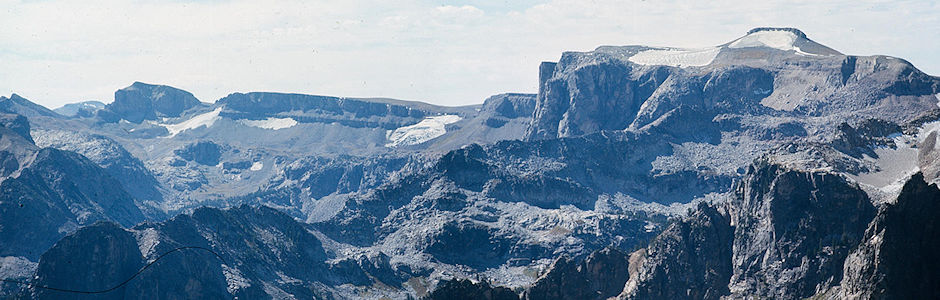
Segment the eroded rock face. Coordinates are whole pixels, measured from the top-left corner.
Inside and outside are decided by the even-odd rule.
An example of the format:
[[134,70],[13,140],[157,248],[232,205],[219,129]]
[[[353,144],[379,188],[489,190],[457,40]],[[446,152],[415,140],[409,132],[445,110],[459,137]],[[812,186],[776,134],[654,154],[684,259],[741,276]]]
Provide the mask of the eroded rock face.
[[[40,259],[37,282],[46,286],[86,291],[106,290],[129,278],[145,264],[160,258],[160,260],[120,289],[92,296],[118,299],[148,297],[163,299],[216,299],[237,297],[242,299],[281,298],[291,295],[300,298],[339,298],[328,288],[350,283],[361,286],[377,284],[398,288],[405,279],[414,274],[401,273],[391,267],[385,255],[327,263],[330,258],[319,239],[301,223],[272,208],[241,206],[225,210],[201,208],[189,215],[180,215],[164,222],[143,224],[127,230],[111,223],[101,223],[83,228],[59,242]],[[67,294],[34,289],[33,293],[41,298],[60,298]],[[183,249],[179,247],[201,247]]]
[[291,117],[300,122],[311,123],[315,122],[326,123],[337,123],[354,128],[379,127],[392,130],[399,127],[416,123],[426,116],[436,114],[438,108],[427,105],[424,109],[391,102],[385,103],[360,99],[310,95],[278,93],[254,92],[246,94],[238,93],[233,93],[217,101],[229,109],[223,115],[238,119],[292,113]]
[[493,112],[497,116],[507,118],[531,117],[531,115],[535,105],[535,95],[529,94],[508,93],[491,96],[485,100],[481,111],[488,112]]
[[572,55],[563,56],[559,64],[541,64],[540,92],[537,100],[534,118],[527,134],[528,139],[575,136],[602,130],[624,129],[632,122],[644,100],[650,97],[658,86],[662,84],[670,74],[667,68],[655,68],[632,77],[633,66],[612,61],[589,65],[570,71],[565,74],[564,70],[568,64],[574,64],[577,58]]
[[842,266],[846,256],[862,239],[866,226],[874,216],[875,210],[865,192],[839,175],[821,172],[802,172],[784,169],[775,165],[760,163],[750,170],[749,175],[738,188],[736,200],[731,204],[735,229],[732,261],[734,266],[730,286],[733,295],[779,298],[799,298],[808,297],[842,281]]
[[176,155],[183,159],[205,165],[213,166],[218,164],[222,154],[222,146],[210,141],[200,141],[187,145],[180,149],[173,151]]
[[[137,241],[131,233],[110,222],[102,222],[82,228],[74,234],[64,238],[41,257],[36,281],[38,285],[70,290],[91,292],[106,291],[118,285],[135,274],[146,263],[137,248]],[[94,294],[81,294],[42,289],[36,289],[34,295],[41,299],[125,299],[126,286],[106,293]]]
[[495,128],[499,128],[504,126],[513,119],[522,118],[531,119],[535,104],[535,95],[528,94],[507,93],[492,96],[486,99],[481,109],[480,115],[485,117],[484,124],[489,127]]
[[119,181],[127,192],[140,201],[161,201],[163,197],[162,193],[158,190],[159,184],[150,170],[146,168],[141,161],[126,150],[121,144],[110,138],[101,135],[87,134],[72,131],[44,130],[36,130],[36,145],[42,147],[47,147],[74,152],[84,156],[104,169],[112,177]]
[[17,177],[4,180],[0,185],[0,213],[3,217],[0,221],[0,255],[14,255],[35,259],[59,239],[83,225],[88,225],[100,220],[114,221],[126,226],[132,226],[144,220],[144,216],[130,195],[122,188],[121,184],[92,162],[78,154],[49,148],[37,150],[34,160],[21,169]]
[[721,213],[711,206],[702,204],[685,220],[672,224],[645,248],[633,253],[630,260],[630,279],[619,298],[626,299],[717,299],[729,293],[728,284],[732,274],[731,257],[733,229],[730,225],[730,217]]
[[520,298],[511,290],[504,287],[494,287],[485,282],[475,283],[465,279],[456,279],[440,283],[438,287],[430,295],[421,299],[434,300],[459,300],[464,299],[471,300],[514,300]]
[[940,221],[937,217],[940,212],[940,191],[936,184],[928,185],[924,180],[924,176],[918,172],[904,186],[896,202],[887,204],[879,210],[878,214],[868,227],[860,244],[845,261],[844,270],[845,276],[841,283],[841,297],[848,298],[875,299],[933,299],[940,298]]
[[31,142],[33,141],[32,137],[30,134],[30,127],[29,123],[26,118],[20,115],[14,114],[8,114],[0,113],[0,127],[4,127],[18,134]]
[[629,276],[628,271],[628,254],[613,248],[606,248],[593,253],[580,262],[564,257],[560,258],[553,263],[546,274],[542,275],[534,284],[525,291],[523,299],[605,299],[617,295],[622,289]]
[[900,126],[891,122],[878,119],[867,119],[854,127],[845,123],[839,125],[836,137],[832,143],[833,147],[842,152],[859,158],[863,154],[878,157],[871,149],[873,145],[893,145],[893,141],[888,136],[892,134],[898,134],[903,130]]
[[168,86],[147,84],[139,82],[135,82],[130,86],[115,92],[115,101],[106,106],[106,110],[119,118],[134,123],[140,123],[145,120],[155,120],[159,117],[179,117],[183,112],[200,105],[200,101],[189,92]]
[[[714,58],[698,64],[671,64],[668,60],[653,64],[633,59],[651,51],[668,56],[667,50],[640,46],[604,46],[588,52],[565,52],[557,63],[543,63],[540,67],[539,92],[531,125],[526,134],[527,140],[577,136],[605,130],[636,129],[646,126],[677,107],[690,106],[711,114],[729,114],[800,117],[821,117],[814,125],[831,132],[842,122],[849,121],[852,125],[863,119],[878,118],[897,124],[903,124],[919,117],[922,113],[936,108],[934,94],[940,92],[940,79],[923,73],[904,60],[882,56],[847,56],[809,40],[802,32],[786,29],[761,28],[732,43],[713,47]],[[789,50],[766,47],[734,46],[739,42],[769,32],[792,32],[796,51],[811,51],[813,55],[795,54]]]
[[[533,288],[556,291],[579,291],[574,287],[562,288],[567,282],[618,281],[613,278],[623,270],[629,270],[629,279],[618,297],[624,299],[708,299],[758,297],[783,298],[804,298],[831,291],[843,280],[843,265],[848,255],[862,240],[865,228],[875,214],[875,210],[867,196],[858,186],[835,174],[787,169],[771,163],[759,162],[749,170],[744,180],[738,184],[733,199],[717,208],[708,204],[701,204],[686,217],[670,225],[644,248],[629,255],[621,254],[605,266],[607,272],[587,273],[561,270],[577,270],[578,263],[560,260]],[[566,299],[567,295],[557,292],[540,294],[542,299]]]

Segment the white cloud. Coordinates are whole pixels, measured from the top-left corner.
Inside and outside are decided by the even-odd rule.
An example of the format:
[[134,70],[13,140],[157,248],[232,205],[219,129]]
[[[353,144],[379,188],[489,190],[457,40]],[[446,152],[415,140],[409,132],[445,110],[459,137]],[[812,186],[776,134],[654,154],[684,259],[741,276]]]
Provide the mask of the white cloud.
[[930,28],[940,28],[940,5],[931,1],[882,2],[878,1],[780,1],[758,2],[734,1],[693,2],[681,1],[554,0],[540,3],[530,1],[499,5],[486,1],[448,2],[445,6],[418,0],[388,2],[280,1],[275,4],[244,0],[196,2],[102,1],[0,1],[0,83],[0,94],[15,92],[50,107],[85,99],[112,100],[113,91],[136,81],[169,84],[192,92],[203,101],[213,101],[234,91],[278,91],[349,96],[385,96],[451,105],[477,103],[490,94],[512,91],[535,92],[539,61],[557,60],[562,51],[586,51],[603,44],[642,44],[688,47],[714,46],[731,40],[758,26],[793,26],[804,30],[812,39],[849,54],[887,54],[906,58],[930,74],[940,74],[940,57],[935,56],[940,40]]
[[483,11],[471,5],[456,6],[448,5],[436,7],[437,12],[445,16],[467,16],[478,17],[484,15]]

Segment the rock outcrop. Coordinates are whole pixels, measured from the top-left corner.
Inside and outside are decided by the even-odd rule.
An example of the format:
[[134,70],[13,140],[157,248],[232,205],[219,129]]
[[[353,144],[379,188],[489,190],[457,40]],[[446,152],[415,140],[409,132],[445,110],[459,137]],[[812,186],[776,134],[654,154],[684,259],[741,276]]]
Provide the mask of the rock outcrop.
[[426,297],[421,299],[434,300],[460,300],[464,299],[469,300],[514,300],[519,299],[518,295],[508,288],[502,287],[494,287],[485,282],[475,283],[469,280],[463,279],[455,279],[440,283],[436,289]]
[[896,202],[885,204],[868,227],[860,244],[847,258],[844,265],[844,277],[841,282],[841,292],[838,297],[865,299],[933,299],[940,298],[940,221],[936,218],[940,211],[940,191],[936,184],[927,185],[922,174],[917,173],[904,185]]
[[[527,133],[527,139],[539,139],[576,136],[606,130],[638,129],[647,125],[679,106],[692,106],[713,114],[725,113],[817,117],[840,116],[817,125],[831,131],[842,122],[876,118],[900,124],[916,119],[922,113],[936,108],[934,94],[940,92],[940,79],[925,74],[904,60],[883,56],[861,57],[844,55],[807,39],[803,33],[792,29],[757,28],[736,41],[698,52],[680,49],[660,49],[638,46],[613,47],[604,45],[591,52],[565,52],[558,63],[543,63],[540,68],[539,94],[532,123]],[[776,38],[793,39],[788,45],[767,45],[762,42],[767,34],[785,33]],[[711,54],[710,60],[689,65],[673,65],[672,61],[680,61]]]
[[[410,274],[400,274],[381,260],[344,260],[328,264],[327,260],[331,258],[316,235],[299,222],[271,208],[242,206],[225,210],[201,208],[189,215],[180,215],[166,222],[141,224],[128,231],[108,222],[86,227],[63,239],[42,256],[39,266],[36,283],[44,286],[84,291],[100,291],[109,289],[130,278],[145,265],[153,263],[121,288],[90,296],[116,299],[150,297],[162,299],[225,298],[237,297],[250,299],[295,297],[300,298],[346,298],[352,295],[335,294],[329,287],[352,283],[361,287],[376,284],[400,287],[402,277],[407,278]],[[33,293],[41,298],[58,298],[66,294],[34,287]],[[386,282],[378,282],[379,278],[385,278]],[[382,276],[387,271],[391,276]]]
[[733,248],[733,275],[730,282],[731,293],[737,297],[752,296],[778,298],[806,298],[837,284],[843,279],[842,266],[849,252],[858,245],[864,235],[865,229],[874,216],[875,210],[867,194],[856,185],[838,175],[824,172],[803,172],[785,169],[772,164],[758,163],[738,188],[736,199],[730,203],[735,229]]
[[100,220],[114,221],[125,226],[132,226],[145,219],[131,195],[125,191],[120,183],[97,165],[83,156],[72,152],[48,148],[41,149],[21,135],[4,127],[0,128],[0,210],[0,256],[20,256],[35,260],[56,241],[81,226],[88,225]]
[[759,162],[749,170],[745,180],[738,184],[732,200],[717,207],[703,203],[685,217],[670,225],[644,248],[627,255],[604,256],[604,268],[591,273],[564,272],[573,268],[555,267],[532,287],[556,292],[552,294],[540,294],[539,299],[562,299],[571,298],[566,292],[574,292],[590,284],[574,284],[565,288],[570,282],[623,281],[614,279],[625,270],[629,270],[629,278],[618,297],[622,299],[708,299],[760,297],[781,298],[805,298],[837,290],[843,279],[843,267],[851,251],[861,243],[866,225],[874,218],[875,210],[867,196],[858,186],[835,174],[787,169],[774,164]]
[[178,117],[185,111],[201,105],[201,102],[190,93],[170,86],[149,84],[136,82],[130,86],[115,92],[115,100],[104,108],[108,112],[100,115],[115,116],[117,120],[112,117],[106,121],[116,121],[122,119],[134,123],[140,123],[145,120],[156,120],[163,117]]
[[606,248],[593,253],[582,261],[578,262],[566,257],[560,258],[553,263],[546,273],[541,276],[533,285],[526,289],[523,295],[523,299],[606,299],[620,293],[629,276],[628,270],[629,258],[627,254],[614,248]]
[[6,114],[0,113],[0,126],[10,130],[15,133],[19,135],[25,139],[31,142],[33,141],[30,131],[30,125],[26,118],[20,115],[16,114]]
[[630,277],[619,298],[626,299],[717,299],[729,293],[728,284],[732,274],[731,262],[733,229],[730,225],[730,217],[711,206],[702,203],[687,219],[674,223],[667,228],[645,248],[637,251],[630,255]]
[[211,141],[200,141],[187,145],[180,149],[175,150],[174,153],[181,158],[188,161],[192,161],[203,165],[214,166],[219,164],[223,149],[223,147]]

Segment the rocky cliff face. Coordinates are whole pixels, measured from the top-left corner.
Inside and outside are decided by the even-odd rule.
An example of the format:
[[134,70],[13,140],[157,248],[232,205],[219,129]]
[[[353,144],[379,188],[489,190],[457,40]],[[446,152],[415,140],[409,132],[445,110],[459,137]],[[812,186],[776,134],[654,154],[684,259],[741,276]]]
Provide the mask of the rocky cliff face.
[[139,82],[135,82],[130,86],[115,92],[115,100],[106,106],[107,113],[98,113],[102,116],[108,116],[108,121],[126,120],[133,123],[140,123],[145,120],[156,120],[162,117],[178,117],[184,112],[202,104],[191,93],[172,87],[161,85],[153,85]]
[[523,299],[606,299],[620,293],[629,276],[628,269],[629,263],[628,254],[613,248],[605,248],[591,254],[581,262],[565,257],[560,258],[553,263],[545,274],[538,279],[535,283],[524,291]]
[[[130,153],[118,142],[106,136],[61,130],[47,130],[37,129],[35,133],[37,146],[75,152],[89,159],[102,168],[113,178],[120,182],[123,188],[138,201],[148,202],[148,207],[163,201],[163,193],[159,190],[160,184],[149,169],[136,157]],[[148,216],[157,218],[162,213],[150,207],[148,211]]]
[[904,186],[896,202],[887,204],[880,208],[878,214],[869,225],[860,244],[852,252],[845,261],[844,270],[845,275],[841,282],[841,291],[837,297],[850,298],[881,299],[928,299],[940,297],[940,236],[940,222],[936,217],[940,210],[940,191],[935,184],[928,185],[924,180],[924,175],[917,173]]
[[475,283],[468,280],[459,280],[455,279],[449,281],[441,282],[437,288],[429,295],[421,299],[438,300],[461,300],[459,299],[473,300],[477,299],[482,300],[514,300],[520,298],[512,290],[502,287],[494,287],[485,282]]
[[481,109],[482,114],[489,113],[493,115],[486,121],[489,126],[496,127],[500,127],[501,120],[520,118],[529,118],[534,110],[535,102],[535,95],[529,94],[518,94],[511,93],[492,96],[486,99]]
[[875,210],[867,194],[854,184],[837,175],[824,173],[785,170],[773,165],[759,165],[751,171],[749,178],[743,181],[738,191],[737,200],[731,203],[735,231],[733,247],[733,275],[730,282],[731,293],[738,296],[750,295],[777,298],[800,298],[809,297],[839,283],[843,277],[842,266],[848,253],[861,242],[866,226],[874,216]]
[[[37,285],[52,287],[61,289],[93,292],[111,289],[132,276],[146,264],[137,248],[137,243],[133,235],[113,223],[102,222],[85,227],[73,234],[62,239],[42,256],[35,281]],[[84,299],[126,299],[127,287],[120,287],[111,292],[99,294],[80,294],[43,289],[36,289],[32,295],[39,299],[71,298]]]
[[[558,263],[531,288],[555,291],[538,299],[567,299],[591,284],[569,284],[573,282],[612,282],[623,283],[618,299],[707,299],[759,297],[786,298],[805,298],[838,290],[841,281],[844,285],[843,266],[872,264],[852,264],[849,254],[863,241],[866,227],[875,215],[875,210],[865,193],[854,184],[835,174],[789,170],[773,164],[758,163],[738,186],[732,201],[722,204],[720,210],[711,205],[701,204],[687,216],[669,226],[645,247],[631,254],[591,254],[595,261],[585,260],[582,264],[604,265],[603,269],[592,273],[576,272],[574,268]],[[618,277],[624,270],[629,270],[629,280]],[[598,293],[596,297],[605,298],[611,296]]]
[[[591,52],[566,52],[558,63],[543,63],[541,67],[540,90],[532,123],[526,138],[535,139],[575,136],[599,131],[643,128],[679,106],[690,106],[712,114],[730,114],[817,117],[830,132],[843,120],[880,118],[900,124],[917,118],[919,113],[935,109],[936,99],[932,96],[940,91],[940,79],[924,74],[905,61],[884,56],[860,57],[843,55],[807,39],[801,31],[779,31],[763,28],[730,43],[698,52],[680,49],[664,50],[639,46],[601,47]],[[786,48],[765,45],[759,40],[768,33],[793,40]],[[814,49],[819,53],[802,54],[800,49]],[[830,116],[839,116],[838,120],[824,120]]]
[[[181,215],[165,222],[144,224],[127,230],[105,222],[85,227],[59,242],[43,256],[40,262],[36,283],[46,286],[84,291],[106,290],[127,279],[147,263],[154,263],[126,285],[118,289],[92,296],[118,299],[146,297],[169,298],[281,298],[285,297],[314,298],[352,297],[356,291],[338,291],[332,288],[343,284],[366,286],[377,284],[400,288],[408,273],[399,273],[380,258],[368,258],[327,262],[336,254],[328,253],[313,231],[286,215],[268,207],[254,208],[244,206],[225,210],[203,208],[190,215]],[[68,294],[36,288],[32,291],[40,298],[57,298]],[[173,250],[185,246],[206,248]],[[77,251],[83,254],[75,256],[69,254]]]
[[627,299],[717,299],[729,293],[728,283],[732,275],[732,266],[731,261],[732,251],[733,229],[730,225],[730,218],[709,205],[702,204],[684,220],[674,223],[667,228],[645,248],[632,253],[629,258],[629,279],[618,298]]
[[[100,220],[108,220],[131,226],[145,218],[132,197],[123,189],[121,184],[93,162],[76,153],[48,148],[40,149],[20,133],[0,126],[0,175],[0,191],[0,216],[0,252],[1,256],[21,256],[34,260],[59,238],[83,225],[88,225]],[[19,129],[26,125],[19,123]]]
[[144,216],[130,195],[121,188],[121,184],[92,162],[77,154],[48,148],[37,151],[34,160],[19,170],[16,177],[7,178],[0,185],[2,192],[0,205],[3,216],[0,227],[0,240],[4,241],[0,255],[23,256],[34,260],[59,238],[83,225],[88,225],[100,220],[109,220],[118,222],[125,226],[131,226],[143,220]]
[[175,154],[184,160],[191,161],[204,165],[213,166],[219,164],[222,153],[222,149],[221,146],[211,141],[200,141],[186,146],[180,149],[174,151]]
[[427,116],[444,113],[447,109],[430,105],[421,105],[401,101],[377,99],[373,100],[297,94],[271,93],[256,92],[247,94],[235,93],[219,100],[218,104],[223,105],[229,109],[224,115],[237,119],[247,118],[252,119],[271,116],[290,116],[299,122],[312,123],[310,122],[330,123],[337,122],[343,125],[353,127],[377,127],[387,129],[393,129],[418,122]]
[[33,139],[30,133],[30,127],[29,123],[26,118],[20,115],[14,114],[0,114],[0,127],[6,128],[19,135],[32,143]]

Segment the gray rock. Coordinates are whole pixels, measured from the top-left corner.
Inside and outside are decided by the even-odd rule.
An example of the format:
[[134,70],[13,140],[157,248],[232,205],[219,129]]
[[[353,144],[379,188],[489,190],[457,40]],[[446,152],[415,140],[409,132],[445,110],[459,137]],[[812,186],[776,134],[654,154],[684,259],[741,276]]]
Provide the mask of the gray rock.
[[523,295],[523,299],[606,299],[620,293],[629,276],[628,269],[628,254],[613,248],[606,248],[593,253],[579,263],[567,257],[558,258],[550,267],[533,285],[526,289]]
[[115,92],[115,101],[107,105],[105,109],[120,118],[133,123],[140,123],[145,120],[156,120],[161,117],[178,117],[187,110],[200,106],[201,102],[188,92],[168,86],[147,84],[139,82],[135,82],[130,86]]
[[837,297],[864,299],[930,299],[940,297],[940,224],[935,216],[940,212],[940,191],[935,184],[927,185],[922,174],[917,173],[904,186],[896,202],[887,204],[880,208],[878,214],[868,227],[861,242],[845,261],[844,268],[844,277],[841,282],[841,292]]
[[732,249],[733,229],[730,225],[730,217],[721,213],[716,209],[703,203],[684,220],[674,223],[667,228],[645,248],[632,253],[629,260],[630,274],[620,298],[629,299],[716,299],[729,294],[728,284],[732,274]]
[[32,143],[33,139],[30,133],[30,127],[29,123],[26,118],[20,115],[16,114],[0,114],[0,127],[4,127],[21,136]]
[[185,146],[180,149],[173,151],[176,155],[183,159],[205,165],[212,166],[219,164],[222,153],[222,147],[214,142],[208,141],[202,141]]

